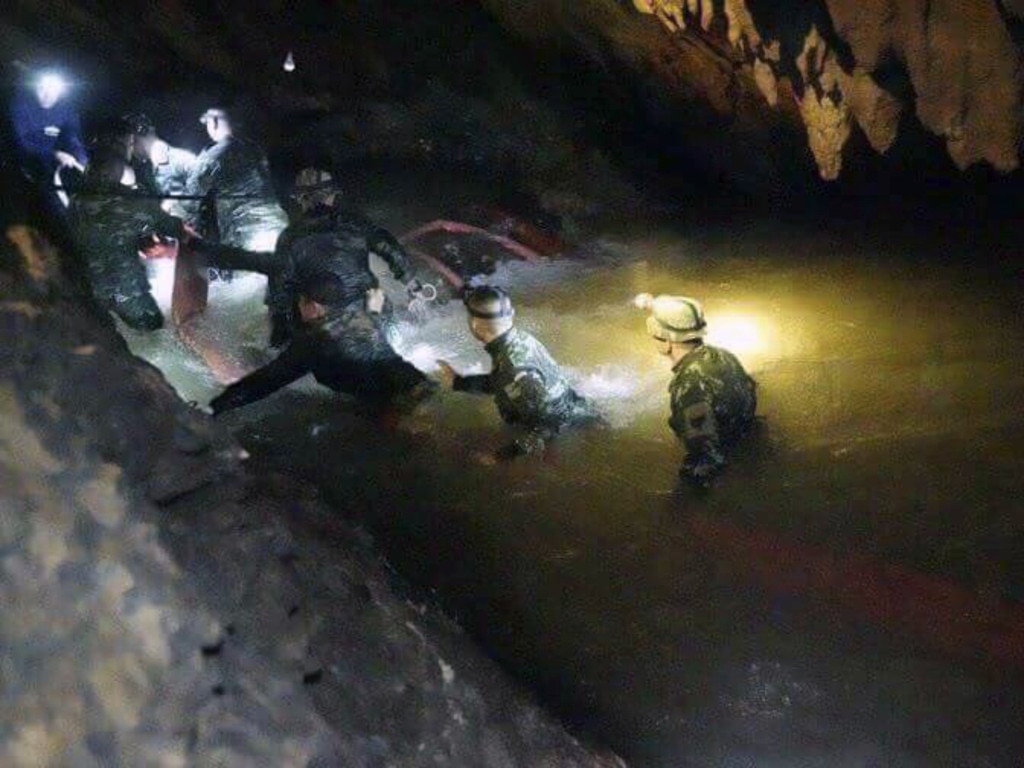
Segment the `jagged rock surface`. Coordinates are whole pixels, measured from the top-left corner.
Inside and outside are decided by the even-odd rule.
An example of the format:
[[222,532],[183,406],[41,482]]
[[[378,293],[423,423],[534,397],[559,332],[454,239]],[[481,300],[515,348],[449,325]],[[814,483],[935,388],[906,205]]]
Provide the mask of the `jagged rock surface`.
[[[884,154],[894,145],[903,115],[913,115],[930,132],[945,139],[949,155],[960,170],[983,163],[1005,173],[1018,169],[1020,144],[1024,131],[1022,55],[1010,26],[1020,12],[1015,3],[907,0],[824,0],[820,2],[767,3],[756,0],[634,0],[630,7],[608,0],[585,0],[569,5],[557,2],[517,3],[504,0],[482,0],[507,26],[528,39],[593,51],[597,40],[642,78],[654,74],[666,96],[687,110],[719,117],[717,142],[693,135],[707,120],[691,114],[684,117],[679,143],[728,147],[733,160],[745,157],[740,145],[753,134],[758,150],[766,151],[779,167],[796,166],[789,146],[769,147],[774,125],[791,130],[801,123],[819,174],[826,180],[839,179],[854,125],[860,128],[874,151]],[[660,33],[642,21],[641,14],[660,20]],[[761,107],[750,102],[751,92],[763,95]]]
[[211,420],[180,402],[157,370],[130,356],[109,322],[103,322],[58,266],[60,254],[23,216],[11,210],[26,197],[8,175],[0,204],[0,602],[5,608],[0,630],[0,764],[7,766],[408,766],[435,765],[613,766],[620,762],[584,749],[526,698],[433,607],[409,604],[395,590],[395,580],[359,533],[348,528],[287,478],[255,478],[246,473],[240,448]]

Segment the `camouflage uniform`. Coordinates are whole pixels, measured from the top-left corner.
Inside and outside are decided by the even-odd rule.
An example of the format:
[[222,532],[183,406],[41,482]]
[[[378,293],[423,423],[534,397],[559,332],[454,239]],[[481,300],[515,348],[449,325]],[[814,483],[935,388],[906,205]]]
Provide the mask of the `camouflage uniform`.
[[529,334],[514,327],[484,347],[492,359],[493,367],[489,374],[457,377],[453,388],[457,391],[490,394],[494,396],[500,414],[505,422],[525,428],[528,434],[505,449],[505,453],[532,453],[543,449],[544,443],[566,427],[601,423],[602,419],[588,402],[573,390],[561,369],[544,346]]
[[[196,156],[190,152],[173,147],[169,147],[169,158],[167,163],[152,166],[153,181],[158,191],[162,194],[177,196],[186,194],[189,178],[196,161]],[[172,200],[169,212],[174,215],[184,219],[187,215],[188,211],[181,200]]]
[[397,355],[386,339],[382,319],[377,315],[366,312],[363,298],[349,306],[333,309],[323,320],[303,327],[282,354],[268,365],[250,374],[229,387],[210,404],[216,414],[259,400],[311,372],[318,382],[338,392],[346,393],[380,406],[405,395],[413,399],[432,390],[434,385],[421,372]]
[[287,216],[277,202],[270,182],[268,164],[256,146],[238,138],[230,137],[207,148],[197,157],[187,180],[186,195],[202,197],[213,195],[215,208],[215,222],[204,221],[202,200],[184,201],[185,221],[207,238],[248,250],[267,251],[273,248],[276,237],[288,224]]
[[145,229],[168,229],[167,215],[159,208],[159,201],[133,195],[133,190],[122,185],[97,185],[93,184],[75,197],[72,206],[72,224],[77,243],[87,261],[93,293],[101,304],[116,313],[131,327],[150,331],[160,327],[163,321],[162,314],[151,294],[145,267],[139,256],[138,241]]
[[735,356],[726,350],[702,344],[688,354],[673,367],[674,377],[669,387],[671,406],[670,426],[688,449],[682,473],[696,480],[706,480],[725,465],[724,450],[741,437],[752,425],[756,409],[756,385]]

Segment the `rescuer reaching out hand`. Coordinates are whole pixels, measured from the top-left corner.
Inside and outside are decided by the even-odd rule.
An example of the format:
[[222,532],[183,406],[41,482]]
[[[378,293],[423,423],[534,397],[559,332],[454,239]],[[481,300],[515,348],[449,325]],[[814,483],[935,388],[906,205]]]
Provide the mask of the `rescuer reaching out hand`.
[[535,337],[513,326],[514,312],[509,295],[499,288],[485,286],[469,289],[464,298],[472,335],[483,343],[493,362],[491,373],[481,375],[460,376],[446,361],[438,361],[440,379],[443,385],[456,391],[492,395],[504,422],[525,428],[525,434],[498,452],[499,459],[542,452],[546,444],[566,427],[604,424],[603,420],[590,403],[572,388],[561,369],[544,346]]

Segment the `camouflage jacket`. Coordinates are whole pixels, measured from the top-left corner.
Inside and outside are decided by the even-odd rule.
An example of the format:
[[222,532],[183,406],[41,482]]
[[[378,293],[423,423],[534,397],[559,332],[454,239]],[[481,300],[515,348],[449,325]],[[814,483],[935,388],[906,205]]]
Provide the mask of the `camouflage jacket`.
[[553,434],[569,424],[600,420],[586,400],[573,390],[561,369],[544,346],[531,335],[513,327],[505,334],[487,344],[485,349],[492,358],[493,366],[489,374],[457,377],[455,384],[456,391],[484,393],[493,395],[502,418],[508,423],[520,425],[534,432]]
[[673,369],[674,376],[669,386],[671,405],[670,427],[687,447],[687,470],[703,464],[715,469],[725,464],[724,450],[751,426],[756,409],[756,385],[735,356],[728,351],[702,344],[677,363]]
[[346,298],[339,304],[348,305],[363,301],[367,290],[379,287],[379,282],[370,268],[369,257],[373,252],[383,259],[396,279],[404,280],[409,270],[408,256],[395,237],[360,214],[331,207],[323,206],[305,215],[286,229],[279,240],[277,249],[279,262],[287,272],[284,283],[288,291],[296,280],[314,278],[321,275],[336,278],[345,286]]
[[127,297],[148,293],[150,289],[145,267],[139,256],[138,241],[146,228],[169,228],[168,216],[160,209],[159,200],[145,197],[122,185],[110,186],[90,185],[74,198],[71,207],[72,228],[78,245],[87,261],[94,294],[102,301],[108,301],[115,295]]
[[257,401],[311,372],[319,383],[334,390],[372,401],[384,401],[408,391],[427,379],[424,375],[400,357],[388,343],[381,318],[362,309],[348,308],[333,312],[320,322],[303,326],[289,345],[275,360],[233,384],[211,404],[218,413]]
[[172,195],[181,195],[185,194],[191,172],[197,160],[196,156],[186,150],[170,147],[168,163],[155,165],[153,171],[156,184],[161,193]]
[[186,222],[206,237],[215,238],[223,243],[250,250],[272,250],[277,237],[287,226],[287,216],[277,202],[270,180],[268,163],[256,146],[236,138],[228,138],[205,149],[196,159],[191,169],[185,191],[187,195],[200,197],[213,196],[215,219],[211,222],[204,217],[204,201],[197,200],[182,201]]

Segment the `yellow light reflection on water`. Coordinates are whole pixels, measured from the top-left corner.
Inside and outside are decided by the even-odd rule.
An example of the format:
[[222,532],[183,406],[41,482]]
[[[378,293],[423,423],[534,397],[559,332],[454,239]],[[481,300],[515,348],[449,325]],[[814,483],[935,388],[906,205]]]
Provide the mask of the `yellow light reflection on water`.
[[738,355],[764,356],[769,352],[767,334],[755,318],[751,316],[736,314],[709,317],[707,343],[726,349]]

